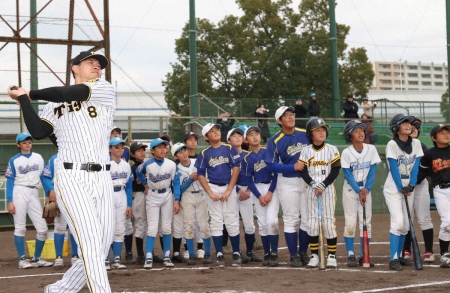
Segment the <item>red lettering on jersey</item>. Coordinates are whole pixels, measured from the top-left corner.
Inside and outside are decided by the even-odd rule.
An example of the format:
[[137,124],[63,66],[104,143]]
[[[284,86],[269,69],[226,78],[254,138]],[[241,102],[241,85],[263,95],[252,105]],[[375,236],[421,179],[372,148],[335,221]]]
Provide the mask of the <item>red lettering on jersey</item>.
[[439,159],[433,160],[432,163],[433,172],[437,172],[444,169],[449,168],[450,168],[450,160],[442,160],[440,157]]

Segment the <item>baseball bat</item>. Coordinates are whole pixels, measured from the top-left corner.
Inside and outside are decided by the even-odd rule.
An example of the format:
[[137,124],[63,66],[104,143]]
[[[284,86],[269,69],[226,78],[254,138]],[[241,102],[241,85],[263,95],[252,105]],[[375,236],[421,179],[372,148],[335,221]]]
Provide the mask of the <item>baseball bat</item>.
[[318,211],[319,231],[319,241],[318,245],[319,259],[319,269],[321,270],[325,270],[326,268],[325,258],[324,245],[323,229],[322,218],[322,203],[321,205],[322,199],[322,195],[318,195]]
[[410,212],[407,197],[407,195],[404,195],[405,202],[409,221],[411,235],[411,239],[413,252],[414,261],[416,270],[422,270],[423,268],[423,264],[421,258],[417,240],[415,233],[414,226],[413,228],[413,223]]
[[369,245],[368,234],[366,222],[366,214],[365,203],[362,204],[363,208],[363,268],[370,268],[370,262]]

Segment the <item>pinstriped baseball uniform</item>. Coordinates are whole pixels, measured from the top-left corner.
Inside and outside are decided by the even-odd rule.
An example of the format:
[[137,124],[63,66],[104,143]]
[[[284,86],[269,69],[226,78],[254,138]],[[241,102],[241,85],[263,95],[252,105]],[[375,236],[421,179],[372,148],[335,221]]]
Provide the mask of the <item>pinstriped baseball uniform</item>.
[[[332,164],[340,159],[339,151],[336,147],[325,143],[322,148],[316,150],[311,144],[302,150],[299,160],[304,163],[308,170],[309,175],[314,181],[319,183],[324,181],[330,173],[331,171]],[[329,184],[323,192],[322,197],[322,216],[324,228],[324,234],[325,238],[329,239],[337,237],[335,225],[335,210],[336,192],[333,184]],[[317,196],[315,196],[314,189],[308,186],[307,189],[308,205],[308,220],[309,224],[308,231],[308,235],[313,236],[318,236],[319,229],[318,216],[318,205]]]
[[[109,161],[109,138],[115,111],[115,91],[112,85],[106,81],[98,79],[94,79],[83,83],[89,90],[87,96],[80,97],[80,101],[76,101],[61,103],[50,103],[41,114],[41,118],[52,126],[57,139],[58,149],[58,157],[55,161],[55,190],[59,207],[69,226],[79,247],[79,254],[80,258],[66,273],[61,280],[48,287],[49,292],[67,292],[67,288],[71,288],[75,292],[79,291],[87,284],[91,292],[107,292],[111,291],[104,263],[105,258],[113,239],[114,218],[113,207],[113,190],[110,172],[105,168]],[[89,172],[80,169],[80,165],[90,162],[102,165],[102,170],[98,172]],[[66,169],[62,163],[73,163],[73,169]],[[77,90],[82,85],[74,85],[65,90]],[[33,91],[29,94],[41,95],[45,92]],[[52,88],[44,91],[53,93]],[[56,87],[55,95],[59,94]]]

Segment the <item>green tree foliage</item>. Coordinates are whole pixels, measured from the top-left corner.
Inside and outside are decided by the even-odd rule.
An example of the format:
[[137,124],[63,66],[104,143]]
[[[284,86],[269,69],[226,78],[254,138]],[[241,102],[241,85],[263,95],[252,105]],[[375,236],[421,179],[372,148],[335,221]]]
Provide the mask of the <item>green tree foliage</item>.
[[[280,105],[286,102],[292,104],[294,97],[301,97],[308,102],[310,92],[315,92],[320,100],[331,99],[331,72],[328,0],[303,0],[297,9],[293,9],[291,0],[272,1],[268,0],[236,0],[244,14],[240,17],[228,15],[216,25],[205,19],[197,19],[197,52],[199,92],[210,97],[224,97],[213,99],[219,106],[238,116],[252,116],[257,103],[263,103],[273,111]],[[345,97],[348,92],[366,93],[373,78],[374,73],[363,48],[353,48],[347,52],[347,45],[345,39],[350,29],[348,26],[337,24],[338,44],[338,55],[341,95]],[[176,40],[177,62],[171,64],[172,70],[162,83],[165,88],[165,98],[170,109],[176,113],[187,116],[189,108],[189,25],[186,25],[180,38]],[[326,115],[331,103],[322,101],[323,113]],[[216,113],[202,113],[200,114],[216,116]]]

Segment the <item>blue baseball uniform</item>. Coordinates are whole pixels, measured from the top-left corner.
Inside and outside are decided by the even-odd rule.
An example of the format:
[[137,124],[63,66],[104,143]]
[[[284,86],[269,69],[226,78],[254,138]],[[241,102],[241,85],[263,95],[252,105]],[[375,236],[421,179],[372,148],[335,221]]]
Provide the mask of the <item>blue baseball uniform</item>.
[[[277,191],[283,212],[284,229],[286,241],[292,259],[298,253],[306,253],[308,246],[309,240],[307,232],[308,225],[307,220],[307,208],[306,185],[299,172],[294,169],[294,164],[298,162],[301,152],[310,142],[304,129],[296,128],[292,134],[286,134],[280,131],[271,138],[268,143],[264,159],[269,171],[278,174],[277,185]],[[298,250],[297,249],[298,238],[301,242]],[[299,213],[303,217],[300,225]]]

